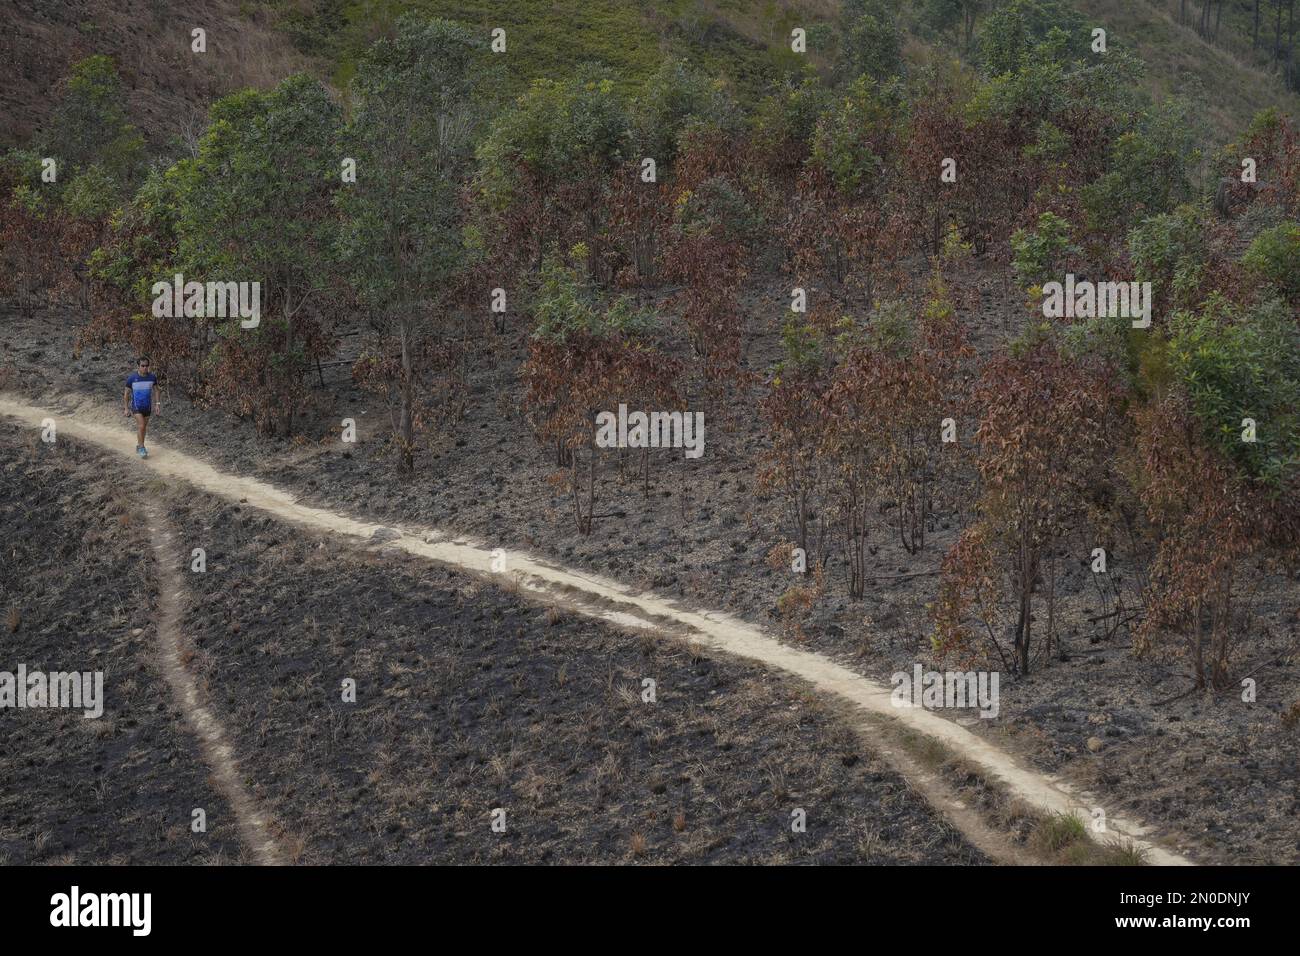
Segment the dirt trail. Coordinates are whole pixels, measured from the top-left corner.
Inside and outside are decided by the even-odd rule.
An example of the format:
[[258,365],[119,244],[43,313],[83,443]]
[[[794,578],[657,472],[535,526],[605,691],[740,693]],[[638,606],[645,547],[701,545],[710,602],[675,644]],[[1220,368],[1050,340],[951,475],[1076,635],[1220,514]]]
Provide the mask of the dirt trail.
[[[460,568],[621,627],[678,633],[710,649],[756,661],[792,674],[878,718],[893,719],[915,732],[933,739],[976,766],[987,779],[1040,812],[1073,814],[1088,822],[1097,808],[1104,810],[1108,837],[1122,839],[1145,851],[1148,862],[1157,865],[1192,865],[1188,858],[1152,840],[1150,829],[1105,806],[1091,795],[1055,777],[1029,769],[994,744],[930,710],[894,707],[890,689],[815,652],[787,646],[755,627],[721,612],[690,609],[648,592],[638,593],[612,580],[557,566],[525,552],[507,550],[426,528],[392,528],[299,503],[290,493],[255,479],[228,474],[186,454],[155,443],[147,461],[139,464],[163,477],[181,479],[212,494],[242,502],[307,528],[341,534]],[[68,412],[33,406],[0,395],[0,413],[39,428],[44,419],[53,419],[59,432],[134,457],[134,444],[128,427],[97,411],[83,408]]]
[[157,627],[161,666],[179,707],[199,741],[204,761],[211,770],[216,787],[229,803],[235,815],[241,839],[260,865],[284,865],[284,857],[271,831],[266,818],[242,784],[231,746],[218,719],[201,701],[195,679],[183,664],[181,623],[184,586],[178,569],[180,557],[165,521],[154,506],[148,506],[146,511],[151,537],[159,568],[159,609]]

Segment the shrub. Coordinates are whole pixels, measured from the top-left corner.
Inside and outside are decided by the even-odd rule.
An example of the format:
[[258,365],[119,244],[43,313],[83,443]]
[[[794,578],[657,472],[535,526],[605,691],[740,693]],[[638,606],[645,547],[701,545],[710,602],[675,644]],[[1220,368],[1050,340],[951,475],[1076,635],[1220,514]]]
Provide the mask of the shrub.
[[865,75],[873,79],[882,80],[899,74],[902,69],[901,36],[890,4],[881,0],[850,0],[845,6],[848,25],[840,50],[840,69],[846,77],[853,78]]
[[1260,233],[1251,243],[1242,258],[1242,264],[1250,274],[1271,286],[1293,303],[1300,300],[1300,223],[1292,220]]
[[91,165],[76,174],[66,187],[62,199],[65,208],[69,214],[80,219],[97,221],[105,220],[116,207],[118,184],[100,165]]
[[1202,218],[1194,207],[1184,204],[1173,212],[1147,217],[1129,232],[1128,246],[1136,281],[1151,281],[1153,300],[1158,312],[1162,314],[1176,308],[1189,308],[1197,304],[1207,265],[1208,251]]
[[1133,223],[1150,216],[1168,212],[1191,197],[1190,172],[1200,156],[1188,106],[1174,100],[1146,115],[1140,128],[1123,133],[1112,145],[1108,161],[1108,171],[1098,180],[1084,189],[1083,197],[1089,228],[1099,232],[1126,231]]
[[717,83],[692,70],[682,60],[668,59],[650,79],[635,101],[633,132],[640,155],[654,158],[660,170],[668,169],[676,158],[679,138],[685,130],[696,125],[734,132],[739,122],[738,108],[728,93]]
[[1069,222],[1051,212],[1044,212],[1038,217],[1036,230],[1019,229],[1010,237],[1013,254],[1012,266],[1022,286],[1028,287],[1041,285],[1053,279],[1062,279],[1062,266],[1067,256],[1078,253],[1078,249],[1071,241],[1072,228]]
[[[1215,297],[1198,313],[1181,312],[1172,316],[1169,360],[1174,376],[1186,392],[1191,411],[1200,423],[1206,442],[1229,461],[1235,462],[1245,475],[1278,490],[1293,482],[1300,467],[1300,332],[1288,307],[1274,299],[1241,317],[1222,299]],[[1258,424],[1254,442],[1242,440],[1243,422],[1248,417]]]
[[1227,688],[1232,682],[1230,670],[1237,650],[1248,629],[1239,622],[1244,586],[1242,570],[1261,549],[1271,513],[1266,503],[1203,438],[1203,431],[1180,391],[1174,389],[1136,411],[1137,437],[1142,467],[1141,501],[1158,536],[1158,548],[1144,595],[1147,614],[1134,634],[1136,653],[1147,654],[1170,636],[1181,640],[1198,687]]

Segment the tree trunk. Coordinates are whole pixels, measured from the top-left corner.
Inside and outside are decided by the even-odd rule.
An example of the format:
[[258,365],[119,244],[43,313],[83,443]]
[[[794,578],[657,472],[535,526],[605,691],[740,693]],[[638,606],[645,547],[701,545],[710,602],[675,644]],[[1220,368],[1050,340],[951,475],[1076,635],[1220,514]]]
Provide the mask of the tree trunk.
[[1014,637],[1014,646],[1017,671],[1021,676],[1027,675],[1029,670],[1029,617],[1028,600],[1022,585],[1022,589],[1016,629]]
[[[284,315],[286,323],[286,341],[285,345],[286,363],[290,376],[294,375],[294,368],[292,356],[294,341],[294,331],[293,314],[288,305],[288,292],[286,291],[284,310]],[[294,412],[292,396],[287,396],[286,406],[284,410],[285,436],[288,437],[292,435],[294,422]]]
[[1276,13],[1275,26],[1275,37],[1274,58],[1275,62],[1281,60],[1281,37],[1282,15],[1282,0],[1275,0]]
[[1193,660],[1195,679],[1195,685],[1197,689],[1204,689],[1206,684],[1204,667],[1202,607],[1201,602],[1197,600],[1194,610],[1195,616],[1193,634]]
[[409,315],[403,315],[399,321],[402,371],[399,423],[399,438],[401,445],[401,465],[404,472],[413,470],[413,374],[410,343]]
[[1020,535],[1019,582],[1019,606],[1015,640],[1015,651],[1018,673],[1022,676],[1028,675],[1030,670],[1030,655],[1032,628],[1032,593],[1038,565],[1038,557],[1030,543],[1028,530],[1022,530]]
[[1295,58],[1294,35],[1294,6],[1295,0],[1288,0],[1288,37],[1286,71],[1285,85],[1290,90],[1294,85],[1294,66]]

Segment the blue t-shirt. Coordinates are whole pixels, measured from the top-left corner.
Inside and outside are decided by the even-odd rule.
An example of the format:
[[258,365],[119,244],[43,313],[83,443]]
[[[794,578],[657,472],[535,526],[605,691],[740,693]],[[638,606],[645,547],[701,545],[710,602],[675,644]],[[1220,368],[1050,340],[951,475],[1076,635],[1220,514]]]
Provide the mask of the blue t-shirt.
[[132,411],[143,412],[151,411],[153,389],[157,382],[157,376],[151,373],[143,376],[133,372],[126,381],[126,386],[132,390]]

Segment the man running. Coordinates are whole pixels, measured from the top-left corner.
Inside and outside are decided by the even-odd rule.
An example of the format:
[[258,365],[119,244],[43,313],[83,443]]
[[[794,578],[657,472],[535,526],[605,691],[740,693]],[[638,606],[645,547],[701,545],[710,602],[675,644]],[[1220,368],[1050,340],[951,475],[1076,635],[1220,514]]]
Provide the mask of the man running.
[[[148,357],[139,357],[137,371],[128,377],[123,394],[124,402],[124,415],[130,417],[133,413],[138,424],[137,454],[142,458],[147,458],[147,451],[145,447],[145,438],[149,418],[155,407],[154,397],[157,386],[157,377],[150,373],[150,363]],[[161,405],[160,400],[156,405],[160,409]]]

